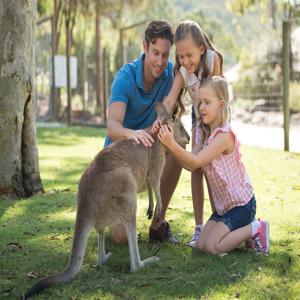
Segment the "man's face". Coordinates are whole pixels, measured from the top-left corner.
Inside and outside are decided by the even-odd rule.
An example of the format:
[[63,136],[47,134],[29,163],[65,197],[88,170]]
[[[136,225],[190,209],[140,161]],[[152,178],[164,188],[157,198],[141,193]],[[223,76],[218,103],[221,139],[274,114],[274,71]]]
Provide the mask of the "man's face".
[[150,42],[148,46],[145,40],[143,43],[144,53],[145,53],[144,66],[146,74],[154,79],[159,78],[162,74],[167,66],[169,56],[171,48],[171,43],[169,40],[162,38],[157,38],[154,44]]

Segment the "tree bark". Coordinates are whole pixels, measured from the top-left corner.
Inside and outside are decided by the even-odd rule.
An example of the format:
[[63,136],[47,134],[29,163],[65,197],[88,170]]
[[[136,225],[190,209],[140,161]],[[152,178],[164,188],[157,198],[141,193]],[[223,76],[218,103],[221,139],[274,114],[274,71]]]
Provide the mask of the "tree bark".
[[71,38],[70,23],[70,19],[66,17],[66,62],[67,88],[67,122],[69,126],[72,125],[72,100],[71,81],[71,61],[70,63],[71,55]]
[[28,197],[43,192],[43,188],[40,176],[38,160],[38,153],[36,139],[35,114],[34,71],[35,18],[36,8],[36,0],[21,1],[16,0],[0,1],[0,198],[11,198]]
[[102,111],[102,106],[103,92],[102,83],[103,79],[102,60],[101,37],[100,20],[100,4],[98,0],[96,3],[96,20],[95,24],[96,30],[96,76],[97,80],[96,91],[97,99],[96,97],[97,106],[99,110],[100,115],[101,117]]

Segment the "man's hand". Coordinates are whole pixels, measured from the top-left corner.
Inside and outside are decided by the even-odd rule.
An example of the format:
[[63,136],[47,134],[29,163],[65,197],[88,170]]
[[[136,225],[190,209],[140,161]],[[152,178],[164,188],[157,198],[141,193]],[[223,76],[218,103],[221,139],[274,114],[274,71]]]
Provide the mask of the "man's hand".
[[172,144],[175,140],[174,140],[173,127],[170,126],[170,127],[166,125],[162,125],[159,131],[158,136],[159,139],[161,143],[168,147]]
[[151,147],[154,141],[153,137],[148,133],[144,130],[134,130],[128,137],[128,139],[132,139],[133,140],[137,143],[140,144],[142,141],[142,144],[146,147]]
[[153,135],[158,133],[162,125],[162,121],[158,119],[153,123],[151,130],[151,134],[153,134]]

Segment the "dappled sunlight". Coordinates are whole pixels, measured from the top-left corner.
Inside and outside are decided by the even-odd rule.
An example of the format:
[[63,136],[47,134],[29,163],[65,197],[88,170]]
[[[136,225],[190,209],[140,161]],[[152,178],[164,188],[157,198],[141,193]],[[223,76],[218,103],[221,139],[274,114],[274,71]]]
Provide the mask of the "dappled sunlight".
[[78,145],[74,145],[62,148],[61,146],[52,146],[50,147],[46,145],[41,145],[39,146],[40,156],[41,159],[53,158],[53,159],[57,158],[74,157],[78,157],[76,158],[82,157],[82,154],[85,153],[86,158],[92,159],[102,148],[100,144],[99,146],[95,138],[95,142],[93,144],[89,139],[88,143],[82,139]]
[[[105,299],[126,298],[147,298],[155,294],[157,299],[189,298],[193,299],[206,298],[221,299],[225,294],[229,298],[237,298],[248,299],[264,290],[262,295],[280,298],[280,283],[286,295],[292,297],[291,287],[298,291],[296,275],[300,270],[299,253],[300,245],[299,235],[300,229],[298,220],[300,216],[299,200],[299,177],[300,163],[297,155],[288,155],[279,151],[244,147],[244,157],[246,168],[250,168],[257,201],[257,216],[270,219],[271,247],[269,256],[259,256],[241,246],[228,255],[223,257],[203,254],[184,245],[190,239],[194,229],[194,218],[190,182],[190,172],[183,171],[178,185],[168,208],[166,218],[181,244],[177,246],[166,244],[153,244],[148,242],[148,230],[151,222],[146,215],[148,207],[148,192],[138,193],[137,212],[137,230],[140,236],[140,257],[145,258],[155,254],[160,257],[160,262],[131,275],[130,269],[128,245],[118,246],[111,241],[108,227],[106,231],[106,249],[114,253],[105,267],[97,269],[92,268],[97,258],[97,232],[91,230],[83,266],[77,277],[70,283],[47,291],[41,296],[50,299],[59,299],[66,295],[71,295],[76,298],[94,299],[102,295]],[[20,285],[19,292],[32,284],[38,279],[28,277],[27,273],[34,272],[38,278],[63,270],[69,259],[73,237],[76,214],[76,194],[79,178],[94,156],[96,137],[81,136],[78,145],[64,146],[42,144],[39,150],[41,174],[46,193],[42,195],[20,200],[0,203],[0,255],[6,259],[0,259],[1,283],[14,289],[16,279]],[[210,202],[205,191],[204,220],[208,219],[211,213]],[[10,293],[17,297],[17,291]]]
[[11,202],[11,205],[6,209],[1,217],[1,223],[9,224],[10,222],[14,222],[19,219],[20,216],[24,216],[26,212],[26,200],[20,200]]
[[65,156],[64,159],[59,160],[55,159],[58,163],[53,165],[50,158],[47,163],[41,158],[41,171],[42,175],[41,176],[44,183],[45,190],[51,189],[56,187],[59,188],[63,187],[67,188],[71,188],[72,190],[77,189],[77,185],[81,176],[87,167],[90,162],[89,158],[83,158],[79,159],[78,157],[71,156],[69,157]]
[[65,222],[71,222],[75,223],[76,212],[75,209],[71,208],[70,209],[63,211],[56,212],[51,214],[48,214],[49,219],[49,224],[54,223],[59,225],[60,223]]
[[[77,190],[78,181],[85,170],[97,153],[101,150],[103,143],[103,138],[100,139],[98,130],[94,129],[76,128],[71,128],[71,133],[67,135],[68,129],[60,128],[58,129],[41,129],[41,137],[39,143],[40,164],[41,176],[45,190],[48,191],[55,189],[66,189]],[[55,136],[58,134],[63,134],[61,140],[66,141],[65,147],[61,147],[60,140]]]
[[101,129],[86,127],[75,126],[75,127],[50,128],[38,128],[37,131],[38,144],[44,144],[49,146],[52,145],[64,145],[68,146],[73,145],[78,145],[82,140],[87,139],[93,138],[98,141],[99,145],[103,145],[105,134],[105,130]]

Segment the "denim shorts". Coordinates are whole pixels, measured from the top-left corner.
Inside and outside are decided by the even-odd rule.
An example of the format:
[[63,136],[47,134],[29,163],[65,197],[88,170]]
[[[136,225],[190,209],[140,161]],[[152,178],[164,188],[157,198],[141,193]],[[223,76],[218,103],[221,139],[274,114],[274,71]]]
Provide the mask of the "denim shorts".
[[223,215],[224,216],[219,215],[215,212],[210,216],[209,220],[211,220],[217,222],[223,222],[229,229],[231,231],[235,230],[249,224],[254,220],[256,212],[256,200],[254,195],[249,202],[246,205],[242,206],[237,206],[233,208]]

